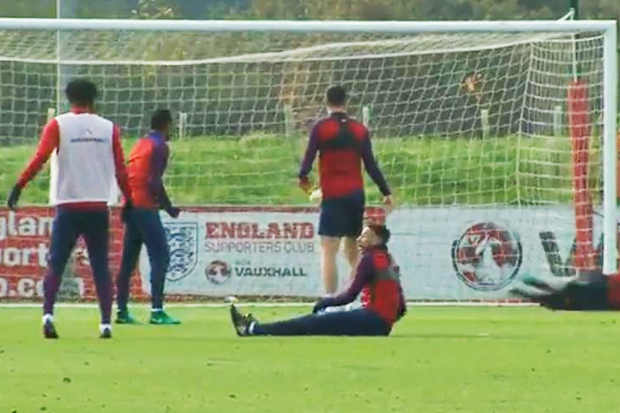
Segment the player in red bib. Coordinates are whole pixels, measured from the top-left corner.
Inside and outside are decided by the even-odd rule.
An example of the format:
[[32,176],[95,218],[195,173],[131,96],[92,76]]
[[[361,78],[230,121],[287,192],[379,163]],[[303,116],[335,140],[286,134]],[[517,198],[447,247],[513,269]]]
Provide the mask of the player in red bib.
[[148,253],[151,270],[150,278],[151,284],[151,308],[150,324],[163,325],[180,324],[180,321],[168,315],[163,309],[165,278],[170,260],[167,237],[159,213],[160,208],[173,218],[178,218],[180,210],[172,205],[163,183],[163,175],[167,166],[169,155],[168,143],[173,119],[169,110],[162,109],[155,112],[151,119],[151,132],[136,143],[131,152],[128,163],[129,182],[133,209],[125,214],[125,229],[121,267],[117,277],[117,298],[118,310],[116,322],[120,324],[135,324],[136,320],[132,316],[128,309],[130,278],[136,266],[143,243]]
[[316,122],[312,129],[307,149],[299,173],[300,187],[309,194],[312,186],[308,177],[317,154],[319,155],[319,178],[322,197],[318,232],[321,237],[321,255],[323,283],[326,294],[334,294],[338,286],[336,256],[343,238],[345,255],[352,269],[356,266],[358,258],[356,238],[361,232],[364,214],[365,201],[362,171],[362,163],[370,176],[377,185],[384,197],[383,201],[388,208],[393,208],[393,201],[389,187],[375,160],[372,149],[369,131],[364,125],[346,114],[346,90],[341,86],[331,86],[326,93],[327,107],[330,115]]
[[68,83],[65,93],[71,105],[71,111],[58,116],[45,125],[37,152],[21,176],[10,194],[8,202],[9,208],[15,209],[22,190],[37,174],[53,153],[57,155],[58,166],[50,182],[52,203],[57,207],[52,229],[47,271],[44,280],[43,333],[46,338],[54,339],[58,337],[54,323],[54,305],[64,269],[77,240],[80,236],[84,237],[94,278],[101,311],[100,338],[111,338],[112,288],[108,265],[109,221],[107,205],[111,198],[115,178],[124,195],[130,195],[119,130],[112,122],[94,113],[94,103],[97,93],[96,85],[86,80],[75,80]]
[[[357,240],[362,253],[361,258],[356,267],[356,273],[348,288],[341,294],[324,298],[318,301],[314,307],[313,314],[293,319],[266,324],[260,323],[250,315],[241,315],[233,304],[231,308],[231,318],[238,336],[263,336],[267,335],[280,336],[315,335],[346,336],[385,336],[390,334],[393,324],[406,314],[406,305],[401,286],[398,267],[386,248],[391,232],[383,225],[368,225]],[[328,307],[342,306],[353,302],[361,292],[362,309],[333,312],[324,312]]]

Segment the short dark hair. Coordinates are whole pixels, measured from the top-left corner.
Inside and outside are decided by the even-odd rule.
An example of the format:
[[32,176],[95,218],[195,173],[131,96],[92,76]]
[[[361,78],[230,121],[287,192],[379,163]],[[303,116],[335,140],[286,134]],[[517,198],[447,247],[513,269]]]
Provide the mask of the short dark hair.
[[326,94],[326,100],[329,105],[338,107],[345,105],[347,99],[347,95],[346,90],[343,86],[335,85],[336,86],[331,86],[327,89]]
[[67,98],[71,104],[80,106],[93,105],[97,94],[97,88],[93,82],[85,79],[75,79],[68,83],[65,89],[65,93]]
[[383,247],[384,246],[386,246],[389,241],[391,234],[390,230],[384,225],[378,224],[369,224],[368,227],[381,239]]
[[173,119],[170,110],[166,109],[159,109],[154,112],[151,118],[150,126],[151,124],[151,129],[156,130],[160,130],[171,123],[172,123]]

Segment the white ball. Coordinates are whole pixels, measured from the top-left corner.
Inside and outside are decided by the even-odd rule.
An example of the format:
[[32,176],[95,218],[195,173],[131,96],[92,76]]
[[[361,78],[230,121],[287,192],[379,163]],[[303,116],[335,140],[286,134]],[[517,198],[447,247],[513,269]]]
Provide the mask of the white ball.
[[322,200],[322,191],[319,189],[317,189],[313,191],[309,196],[310,201],[317,202]]
[[238,302],[238,299],[234,296],[229,296],[225,298],[225,302],[233,304]]

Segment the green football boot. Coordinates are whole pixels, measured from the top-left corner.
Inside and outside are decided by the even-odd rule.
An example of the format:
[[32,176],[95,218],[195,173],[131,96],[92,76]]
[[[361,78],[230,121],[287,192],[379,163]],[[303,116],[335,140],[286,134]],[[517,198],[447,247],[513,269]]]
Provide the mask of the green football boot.
[[176,325],[181,324],[181,321],[170,316],[163,310],[157,310],[151,311],[150,322],[148,323],[158,325]]
[[115,323],[120,324],[136,325],[140,324],[140,322],[132,316],[128,310],[120,310],[118,311],[117,312],[117,316],[115,322]]

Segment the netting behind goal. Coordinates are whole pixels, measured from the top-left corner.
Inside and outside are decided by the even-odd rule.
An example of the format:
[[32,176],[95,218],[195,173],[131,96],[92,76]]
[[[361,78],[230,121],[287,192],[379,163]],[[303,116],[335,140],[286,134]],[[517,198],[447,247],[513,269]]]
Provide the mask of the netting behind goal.
[[[590,210],[599,208],[604,180],[602,166],[603,80],[603,32],[554,33],[352,34],[343,33],[205,32],[88,31],[0,30],[0,135],[3,190],[7,190],[33,150],[50,108],[67,109],[59,89],[69,78],[88,77],[100,88],[97,111],[121,125],[127,148],[148,130],[149,113],[163,106],[178,114],[181,125],[171,145],[172,157],[165,182],[177,204],[258,206],[262,208],[209,210],[196,213],[199,261],[193,270],[202,273],[201,280],[188,281],[177,267],[180,294],[256,293],[262,295],[310,296],[320,294],[317,251],[260,252],[261,236],[244,239],[240,224],[257,225],[259,235],[273,224],[316,223],[315,211],[281,209],[281,205],[307,205],[309,201],[296,187],[296,173],[311,124],[325,113],[322,94],[330,84],[343,84],[350,93],[349,112],[369,124],[378,161],[401,207],[387,219],[394,233],[392,250],[401,263],[408,297],[416,299],[506,299],[508,285],[518,273],[570,274],[577,267],[597,265],[596,243],[601,230]],[[40,205],[47,202],[47,180],[44,175],[29,186],[23,199]],[[255,275],[268,269],[311,272],[307,281],[280,275]],[[368,182],[367,201],[374,205],[381,199],[372,182]],[[301,231],[288,237],[298,250],[303,246]],[[271,256],[270,260],[249,257],[243,265],[243,254]],[[213,220],[230,227],[208,227]],[[214,242],[203,252],[203,238]],[[5,255],[3,261],[2,273],[8,273]]]

